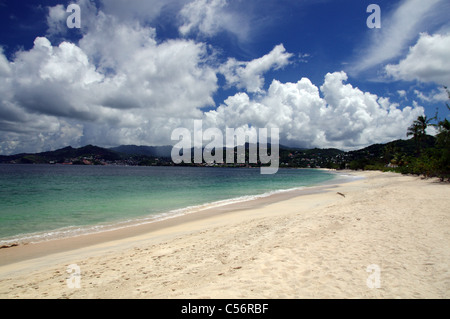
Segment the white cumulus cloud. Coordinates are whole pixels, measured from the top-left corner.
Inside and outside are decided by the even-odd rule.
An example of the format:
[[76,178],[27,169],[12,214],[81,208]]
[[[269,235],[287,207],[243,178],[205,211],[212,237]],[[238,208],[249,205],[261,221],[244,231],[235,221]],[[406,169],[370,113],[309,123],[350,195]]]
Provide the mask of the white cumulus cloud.
[[205,114],[205,123],[210,126],[223,128],[228,127],[279,127],[282,141],[295,144],[302,147],[334,147],[342,149],[353,149],[366,146],[375,143],[387,142],[396,139],[404,138],[407,128],[417,116],[424,114],[424,109],[419,106],[400,108],[398,104],[392,103],[387,99],[358,89],[349,84],[344,83],[347,79],[347,75],[343,72],[327,73],[320,89],[307,78],[303,78],[296,83],[284,83],[274,80],[267,91],[261,96],[256,99],[252,99],[245,93],[239,93],[230,97],[218,108]]
[[204,36],[211,37],[223,31],[226,31],[234,35],[239,39],[245,39],[248,35],[250,27],[248,23],[248,18],[243,15],[239,11],[233,10],[230,7],[228,0],[195,0],[188,3],[181,9],[179,13],[182,23],[178,30],[184,36],[195,33]]
[[282,68],[290,63],[289,59],[294,55],[285,51],[283,44],[279,44],[269,53],[261,57],[248,62],[237,61],[235,58],[229,58],[226,63],[219,68],[219,72],[224,75],[228,85],[235,86],[239,89],[244,89],[249,92],[259,92],[263,89],[264,81],[263,74],[270,70],[276,70]]
[[46,37],[36,37],[32,49],[16,52],[11,62],[0,51],[0,115],[0,151],[9,153],[22,150],[37,151],[69,145],[75,146],[89,143],[107,146],[127,143],[142,144],[157,144],[170,142],[170,128],[186,118],[202,117],[201,107],[214,105],[213,95],[217,89],[217,78],[215,69],[207,64],[208,54],[206,44],[185,39],[177,39],[158,42],[153,28],[135,23],[123,23],[118,19],[99,11],[95,20],[87,27],[78,43],[63,41],[56,46]]
[[434,82],[440,85],[450,85],[450,33],[443,35],[439,34],[431,35],[423,32],[416,44],[410,48],[408,55],[397,64],[388,64],[385,69],[387,74],[398,80],[406,80],[408,81],[417,80],[421,82]]
[[[160,145],[172,143],[171,134],[176,127],[192,128],[194,119],[202,119],[205,127],[216,127],[220,129],[241,127],[249,131],[255,128],[276,127],[280,129],[281,143],[307,147],[335,147],[343,149],[352,149],[404,137],[407,128],[416,117],[424,114],[424,109],[416,104],[403,108],[385,98],[363,91],[347,83],[347,74],[343,72],[327,73],[321,86],[304,77],[295,83],[273,80],[268,88],[265,84],[267,73],[289,65],[294,55],[288,52],[282,44],[276,45],[269,53],[249,61],[240,61],[230,57],[221,65],[214,50],[204,42],[186,37],[162,40],[157,38],[157,29],[149,22],[171,6],[178,6],[182,17],[180,33],[214,35],[224,30],[231,33],[246,29],[247,23],[240,15],[231,14],[237,8],[225,0],[153,1],[154,7],[143,1],[132,0],[128,9],[122,0],[101,1],[100,7],[88,0],[78,0],[82,12],[82,20],[77,42],[64,39],[66,30],[59,27],[67,16],[60,5],[49,8],[47,20],[48,26],[47,34],[36,38],[32,49],[16,51],[9,61],[0,48],[0,154],[43,151],[71,145],[78,146],[93,144],[106,147],[122,144]],[[218,73],[225,77],[226,85],[239,90],[212,111],[202,112],[203,107],[215,107],[214,97],[218,90]],[[442,43],[433,38],[430,52],[435,57],[443,52]],[[406,77],[403,65],[391,66],[392,76]],[[423,79],[432,76],[410,69]],[[407,58],[416,58],[413,51]]]
[[411,42],[415,41],[419,33],[431,30],[448,21],[448,9],[450,9],[448,2],[444,0],[430,0],[426,1],[418,0],[405,0],[400,2],[391,12],[385,10],[386,6],[381,6],[381,28],[376,30],[368,29],[369,35],[367,39],[366,47],[360,52],[360,56],[352,66],[352,72],[356,73],[364,71],[373,67],[377,67],[403,55],[405,50],[407,50]]

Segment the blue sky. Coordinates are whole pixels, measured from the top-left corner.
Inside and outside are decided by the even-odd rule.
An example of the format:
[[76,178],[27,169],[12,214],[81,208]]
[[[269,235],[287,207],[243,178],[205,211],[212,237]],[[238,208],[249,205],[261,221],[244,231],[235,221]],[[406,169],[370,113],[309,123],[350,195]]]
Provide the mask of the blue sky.
[[[347,150],[406,137],[406,129],[418,115],[448,117],[449,113],[445,105],[449,98],[442,86],[450,86],[450,2],[442,0],[375,1],[345,0],[336,1],[214,0],[130,0],[24,1],[0,0],[0,154],[45,151],[71,145],[75,147],[91,144],[107,147],[123,144],[152,145],[173,144],[170,133],[177,127],[193,128],[192,122],[201,118],[204,127],[243,128],[250,132],[257,127],[279,127],[281,144],[303,147],[334,147]],[[71,2],[80,7],[81,28],[68,28],[66,21],[71,13],[65,11]],[[368,28],[366,21],[371,12],[365,12],[370,3],[380,6],[381,28]]]

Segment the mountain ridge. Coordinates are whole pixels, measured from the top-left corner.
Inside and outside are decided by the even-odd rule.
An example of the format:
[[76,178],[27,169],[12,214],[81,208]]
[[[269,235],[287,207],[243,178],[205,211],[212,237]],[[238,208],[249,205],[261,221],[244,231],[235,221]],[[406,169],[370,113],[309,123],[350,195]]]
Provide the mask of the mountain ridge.
[[[171,160],[172,146],[121,145],[116,147],[107,148],[91,145],[87,145],[82,147],[76,148],[69,146],[56,150],[37,153],[24,153],[12,155],[0,155],[0,163],[45,164],[68,164],[91,165],[106,165],[110,164],[123,165],[175,165]],[[413,154],[415,147],[413,139],[405,140],[400,139],[385,143],[373,144],[361,149],[346,152],[335,148],[320,148],[304,149],[279,145],[280,167],[314,167],[347,168],[351,163],[356,167],[372,161],[385,162],[396,152],[403,152],[407,154]],[[246,151],[250,147],[247,142]],[[430,143],[434,140],[431,136]]]

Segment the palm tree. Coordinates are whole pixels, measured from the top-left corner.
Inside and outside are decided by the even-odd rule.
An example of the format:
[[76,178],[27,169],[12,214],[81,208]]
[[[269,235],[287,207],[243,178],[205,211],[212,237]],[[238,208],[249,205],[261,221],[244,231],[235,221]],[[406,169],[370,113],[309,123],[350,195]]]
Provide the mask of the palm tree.
[[[436,136],[441,144],[449,146],[450,142],[450,122],[447,118],[443,120],[439,121],[437,126],[439,132]],[[450,90],[445,86],[444,87],[450,100]],[[450,105],[446,102],[446,106],[449,111],[450,111]]]
[[417,123],[417,121],[418,120],[414,121],[412,125],[408,127],[407,132],[407,137],[412,136],[413,136],[414,139],[417,140],[420,133],[420,124]]
[[421,149],[422,143],[426,136],[426,130],[430,122],[433,118],[429,118],[426,116],[419,116],[407,130],[407,136],[413,136],[414,140],[415,140],[418,152],[419,154]]
[[419,140],[421,139],[420,134],[421,136],[421,125],[419,121],[420,120],[415,120],[412,125],[408,127],[406,135],[408,136],[406,137],[413,136],[414,141],[415,141],[417,153],[419,153]]
[[429,118],[426,116],[419,116],[417,119],[418,122],[420,126],[420,132],[422,136],[425,136],[426,134],[426,130],[429,124],[432,119],[433,118]]

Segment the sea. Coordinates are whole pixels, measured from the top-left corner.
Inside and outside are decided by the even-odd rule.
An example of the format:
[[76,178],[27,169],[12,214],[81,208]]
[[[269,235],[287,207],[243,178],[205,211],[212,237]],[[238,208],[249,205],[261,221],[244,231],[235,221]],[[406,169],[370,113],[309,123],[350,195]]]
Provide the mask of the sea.
[[15,243],[29,243],[99,232],[153,222],[202,210],[207,208],[227,205],[238,202],[248,201],[278,193],[317,185],[332,181],[338,174],[329,171],[313,169],[279,169],[276,174],[262,175],[259,168],[179,167],[154,166],[149,167],[129,166],[97,166],[1,164],[0,169],[0,245],[7,245]]

